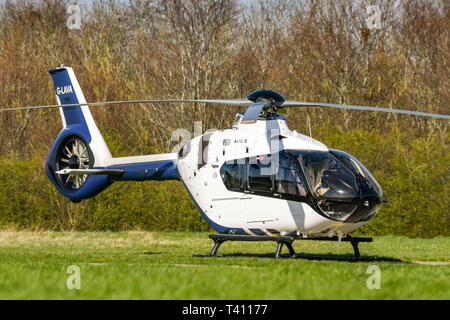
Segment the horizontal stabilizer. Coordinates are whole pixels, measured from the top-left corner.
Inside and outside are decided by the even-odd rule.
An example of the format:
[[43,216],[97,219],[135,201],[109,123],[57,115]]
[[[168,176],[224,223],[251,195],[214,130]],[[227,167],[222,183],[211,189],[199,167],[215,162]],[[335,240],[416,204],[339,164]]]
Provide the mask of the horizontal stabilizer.
[[105,174],[110,175],[118,175],[122,174],[125,170],[117,169],[63,169],[58,171],[54,173],[63,175],[72,174],[94,175],[101,175]]

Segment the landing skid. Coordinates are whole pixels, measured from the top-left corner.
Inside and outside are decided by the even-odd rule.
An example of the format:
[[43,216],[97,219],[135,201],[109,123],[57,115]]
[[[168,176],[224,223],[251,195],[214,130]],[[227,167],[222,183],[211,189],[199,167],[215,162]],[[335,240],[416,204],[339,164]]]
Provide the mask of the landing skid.
[[[272,241],[277,242],[277,246],[275,254],[275,258],[281,258],[281,252],[284,244],[288,249],[291,258],[295,258],[296,254],[292,246],[293,240],[304,240],[327,241],[339,241],[338,237],[320,237],[306,238],[294,236],[254,236],[246,235],[224,234],[210,234],[208,237],[214,241],[214,246],[212,249],[210,254],[205,256],[197,255],[194,257],[215,257],[220,246],[226,241]],[[361,237],[353,237],[348,235],[340,240],[344,242],[350,242],[354,250],[355,259],[360,261],[360,254],[358,246],[359,242],[372,242],[373,238]]]

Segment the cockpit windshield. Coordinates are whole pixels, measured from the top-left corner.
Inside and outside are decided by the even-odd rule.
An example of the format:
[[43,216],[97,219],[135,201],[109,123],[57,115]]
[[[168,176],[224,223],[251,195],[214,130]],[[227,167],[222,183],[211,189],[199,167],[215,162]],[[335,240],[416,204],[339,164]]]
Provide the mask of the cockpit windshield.
[[337,157],[342,161],[350,168],[352,168],[362,176],[367,179],[367,180],[370,185],[380,198],[382,197],[382,190],[380,186],[376,180],[366,167],[354,157],[347,153],[339,150],[331,149],[330,148],[330,152]]
[[339,160],[329,152],[311,151],[294,151],[295,154],[304,172],[313,195],[317,197],[340,200],[338,199],[347,199],[357,197],[359,194],[359,190],[355,174],[350,170]]

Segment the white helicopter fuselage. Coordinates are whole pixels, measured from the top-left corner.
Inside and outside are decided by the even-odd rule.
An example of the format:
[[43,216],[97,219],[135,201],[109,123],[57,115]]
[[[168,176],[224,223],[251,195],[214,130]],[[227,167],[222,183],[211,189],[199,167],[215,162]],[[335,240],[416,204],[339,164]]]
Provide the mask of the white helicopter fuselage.
[[[367,221],[354,223],[346,223],[330,219],[318,213],[307,203],[273,197],[257,195],[247,191],[241,192],[227,190],[221,175],[220,170],[224,163],[238,159],[248,158],[271,154],[283,150],[304,150],[329,152],[329,150],[323,143],[289,129],[284,117],[271,120],[260,119],[253,123],[244,124],[239,121],[230,129],[208,132],[191,140],[189,151],[177,160],[177,166],[181,179],[204,218],[216,231],[221,232],[254,235],[284,235],[293,234],[306,236],[321,234],[332,235],[349,233],[362,226]],[[277,146],[273,146],[273,140],[281,142]]]

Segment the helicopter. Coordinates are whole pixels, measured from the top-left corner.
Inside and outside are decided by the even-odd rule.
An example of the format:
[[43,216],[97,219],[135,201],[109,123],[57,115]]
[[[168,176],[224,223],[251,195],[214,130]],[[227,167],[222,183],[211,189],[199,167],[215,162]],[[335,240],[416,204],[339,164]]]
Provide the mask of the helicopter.
[[[276,241],[278,245],[275,257],[280,257],[282,246],[286,245],[292,257],[296,255],[291,243],[296,239],[315,240],[349,241],[354,246],[355,258],[359,258],[358,242],[372,242],[371,238],[351,237],[351,233],[371,220],[379,210],[384,200],[380,185],[366,167],[353,156],[343,151],[332,149],[310,137],[289,129],[286,123],[286,116],[276,113],[279,109],[291,107],[322,107],[387,112],[448,119],[449,115],[435,114],[397,109],[296,101],[286,101],[280,93],[270,90],[258,90],[251,93],[243,100],[222,99],[176,100],[136,100],[87,103],[72,68],[62,66],[49,71],[54,83],[57,105],[10,108],[2,111],[50,108],[59,108],[63,127],[52,146],[45,164],[46,175],[59,192],[75,203],[97,195],[113,183],[118,181],[177,180],[183,184],[204,219],[218,233],[209,235],[214,241],[214,246],[209,256],[215,256],[220,245],[226,241]],[[89,106],[94,106],[131,103],[206,103],[248,107],[244,113],[238,113],[231,128],[207,132],[190,140],[176,153],[156,154],[125,157],[113,157],[91,114]]]

